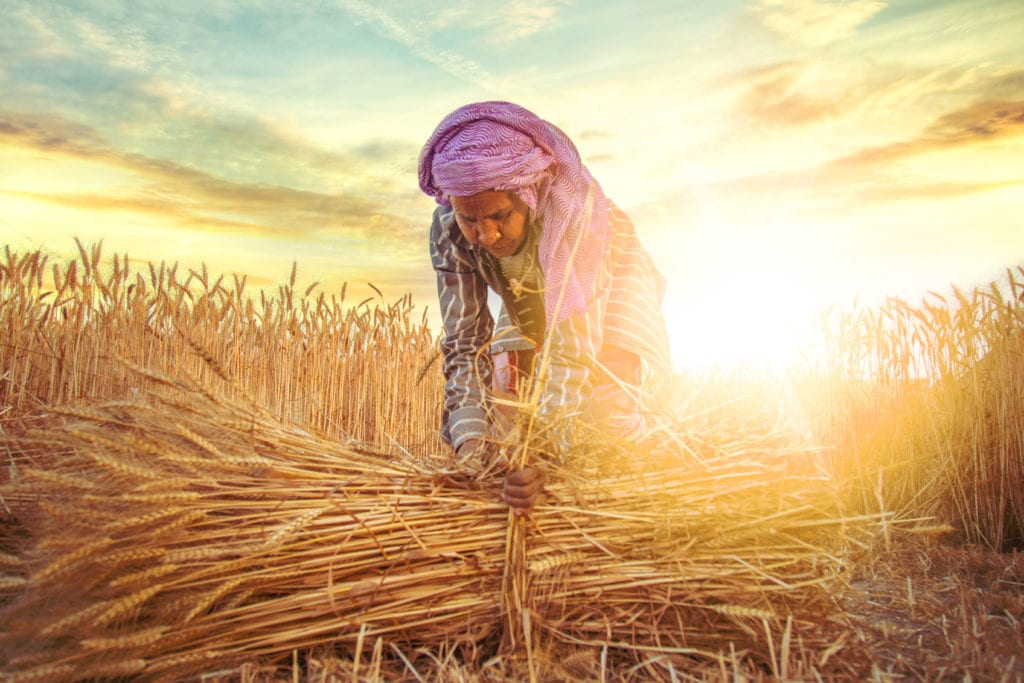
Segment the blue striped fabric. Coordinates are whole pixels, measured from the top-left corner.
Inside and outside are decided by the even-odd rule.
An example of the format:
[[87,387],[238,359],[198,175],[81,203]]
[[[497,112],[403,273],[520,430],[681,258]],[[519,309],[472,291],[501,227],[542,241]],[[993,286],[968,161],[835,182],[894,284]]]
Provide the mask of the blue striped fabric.
[[[601,381],[599,367],[603,351],[614,347],[635,354],[652,369],[669,372],[668,336],[660,306],[665,282],[641,244],[628,217],[608,201],[607,215],[611,242],[602,257],[598,276],[587,295],[585,309],[552,324],[543,310],[550,296],[531,291],[515,292],[503,276],[497,259],[481,247],[472,246],[458,229],[452,208],[440,206],[435,211],[430,233],[430,255],[436,275],[443,326],[441,342],[445,380],[441,436],[455,448],[468,439],[489,435],[487,391],[491,381],[490,351],[537,347],[550,359],[542,380],[541,417],[570,414],[584,415],[595,383]],[[487,303],[488,288],[500,295],[510,325],[507,330],[497,329]],[[525,248],[536,250],[541,240],[542,229],[534,223]],[[541,287],[549,280],[543,266],[533,277]]]

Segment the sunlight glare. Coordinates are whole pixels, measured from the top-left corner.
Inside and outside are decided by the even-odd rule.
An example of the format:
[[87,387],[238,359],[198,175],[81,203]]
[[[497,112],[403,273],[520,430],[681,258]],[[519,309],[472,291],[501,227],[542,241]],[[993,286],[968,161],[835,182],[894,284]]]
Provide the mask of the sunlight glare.
[[726,229],[705,230],[702,239],[687,247],[696,251],[688,260],[689,268],[670,281],[663,308],[669,328],[674,364],[678,368],[744,367],[760,370],[781,371],[809,355],[813,340],[814,318],[820,307],[814,269],[801,259],[799,251],[786,246],[786,240],[778,239],[779,227],[759,231],[740,240]]

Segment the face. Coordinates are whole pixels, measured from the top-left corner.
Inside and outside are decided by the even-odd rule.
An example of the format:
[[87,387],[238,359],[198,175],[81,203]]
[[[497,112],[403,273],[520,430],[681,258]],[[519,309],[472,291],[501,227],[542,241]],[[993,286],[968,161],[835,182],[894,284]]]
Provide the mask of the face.
[[497,258],[514,255],[522,246],[526,239],[527,205],[512,192],[488,190],[470,196],[450,198],[460,230],[471,244],[479,245]]

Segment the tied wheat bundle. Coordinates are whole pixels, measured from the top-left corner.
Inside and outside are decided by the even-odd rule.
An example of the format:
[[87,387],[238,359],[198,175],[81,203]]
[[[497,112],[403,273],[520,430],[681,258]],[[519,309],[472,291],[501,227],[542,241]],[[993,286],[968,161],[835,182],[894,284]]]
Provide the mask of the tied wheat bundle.
[[[712,661],[728,650],[778,673],[798,643],[808,667],[824,670],[843,639],[826,626],[841,562],[836,549],[856,520],[842,518],[812,456],[775,434],[732,433],[714,420],[693,419],[678,437],[647,448],[598,444],[572,462],[549,464],[548,496],[522,524],[524,553],[509,553],[510,515],[499,499],[500,477],[453,466],[436,458],[387,455],[353,443],[329,441],[284,425],[249,402],[227,398],[208,389],[136,368],[158,387],[138,400],[56,411],[46,428],[0,437],[17,464],[15,478],[1,491],[19,522],[23,548],[6,556],[0,663],[7,680],[70,680],[127,676],[148,680],[170,680],[260,657],[280,657],[318,645],[358,654],[364,642],[387,640],[395,650],[494,643],[512,623],[522,627],[513,644],[564,643],[610,649],[622,657]],[[503,615],[502,591],[511,579],[521,587],[521,615]]]

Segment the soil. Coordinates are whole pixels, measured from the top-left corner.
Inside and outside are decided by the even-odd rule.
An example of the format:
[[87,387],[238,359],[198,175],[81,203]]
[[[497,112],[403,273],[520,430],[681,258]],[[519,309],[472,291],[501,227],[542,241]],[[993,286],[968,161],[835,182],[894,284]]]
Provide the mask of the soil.
[[1024,552],[997,553],[981,548],[944,543],[900,542],[898,549],[882,550],[861,561],[840,604],[867,660],[865,673],[870,680],[893,681],[1024,681]]

